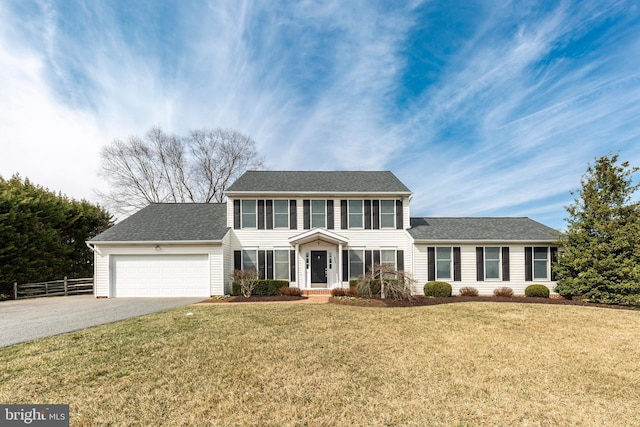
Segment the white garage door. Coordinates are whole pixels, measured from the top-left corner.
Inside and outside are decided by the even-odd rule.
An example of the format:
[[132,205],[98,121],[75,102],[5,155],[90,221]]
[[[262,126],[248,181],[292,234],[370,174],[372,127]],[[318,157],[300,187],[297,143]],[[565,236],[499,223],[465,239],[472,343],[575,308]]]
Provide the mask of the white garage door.
[[112,256],[112,296],[119,297],[174,297],[197,296],[210,297],[210,279],[208,255],[128,255],[126,256]]

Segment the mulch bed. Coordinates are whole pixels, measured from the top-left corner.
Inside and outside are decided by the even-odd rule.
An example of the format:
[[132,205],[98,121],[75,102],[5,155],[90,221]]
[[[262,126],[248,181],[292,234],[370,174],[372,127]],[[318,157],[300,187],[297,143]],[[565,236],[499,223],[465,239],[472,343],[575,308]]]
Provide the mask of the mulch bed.
[[615,309],[638,310],[638,308],[634,307],[618,305],[600,304],[562,298],[509,297],[479,296],[476,297],[464,296],[440,297],[433,297],[415,296],[408,300],[398,300],[374,298],[368,299],[364,298],[348,299],[330,298],[330,303],[345,305],[371,307],[407,307],[426,306],[465,302],[505,302],[535,304],[574,305]]
[[211,298],[205,302],[220,303],[232,303],[255,302],[272,302],[293,301],[297,301],[307,299],[307,297],[297,296],[278,295],[276,296],[252,296],[248,298],[241,296],[232,296],[228,298],[222,299]]
[[[434,297],[414,296],[409,300],[380,299],[379,297],[368,298],[342,299],[334,297],[329,298],[330,303],[342,305],[366,307],[408,307],[427,306],[466,302],[494,302],[498,303],[503,302],[535,304],[572,305],[614,309],[635,310],[640,310],[640,308],[620,305],[615,305],[592,303],[576,300],[571,300],[560,297],[545,298],[523,297],[506,297],[484,296],[472,297],[468,296]],[[232,296],[224,299],[212,298],[203,302],[218,303],[244,303],[267,302],[293,302],[308,299],[306,296],[294,296],[278,295],[276,296],[251,296],[249,299],[242,296]]]

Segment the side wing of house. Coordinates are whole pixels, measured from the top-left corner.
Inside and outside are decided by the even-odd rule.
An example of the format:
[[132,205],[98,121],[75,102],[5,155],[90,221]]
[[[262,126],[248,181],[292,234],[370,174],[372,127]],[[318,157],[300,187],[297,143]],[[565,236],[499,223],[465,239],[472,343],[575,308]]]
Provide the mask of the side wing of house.
[[455,295],[462,287],[475,287],[481,294],[490,295],[498,287],[509,287],[517,294],[523,294],[526,287],[534,283],[546,285],[553,293],[556,284],[551,265],[556,260],[558,248],[555,242],[555,231],[528,218],[413,218],[411,233],[414,240],[414,276],[421,286],[429,281],[438,280],[449,282],[452,286]]

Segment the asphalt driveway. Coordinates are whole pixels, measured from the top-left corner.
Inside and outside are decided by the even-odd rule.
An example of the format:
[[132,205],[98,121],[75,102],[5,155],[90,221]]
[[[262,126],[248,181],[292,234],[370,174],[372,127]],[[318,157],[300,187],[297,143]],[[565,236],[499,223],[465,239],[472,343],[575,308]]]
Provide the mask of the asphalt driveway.
[[0,348],[23,342],[83,329],[90,327],[113,322],[195,303],[203,300],[203,298],[125,298],[97,299],[91,295],[42,298],[0,302]]

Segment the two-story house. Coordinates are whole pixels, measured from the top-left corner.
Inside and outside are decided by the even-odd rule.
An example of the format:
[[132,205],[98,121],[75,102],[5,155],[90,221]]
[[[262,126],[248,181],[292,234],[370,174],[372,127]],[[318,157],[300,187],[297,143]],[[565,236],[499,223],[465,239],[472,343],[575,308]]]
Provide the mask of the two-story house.
[[419,293],[427,280],[443,280],[451,283],[455,291],[464,286],[474,286],[486,294],[501,286],[508,286],[520,294],[530,282],[543,283],[553,289],[551,264],[556,253],[552,229],[527,218],[410,218],[411,191],[391,172],[352,172],[248,171],[226,190],[227,204],[152,204],[87,242],[95,251],[95,292],[98,297],[134,296],[209,296],[229,293],[231,289],[230,277],[233,269],[257,269],[263,278],[283,279],[302,289],[329,289],[348,286],[348,281],[363,274],[375,263],[385,263],[410,273],[416,281],[415,293]]

